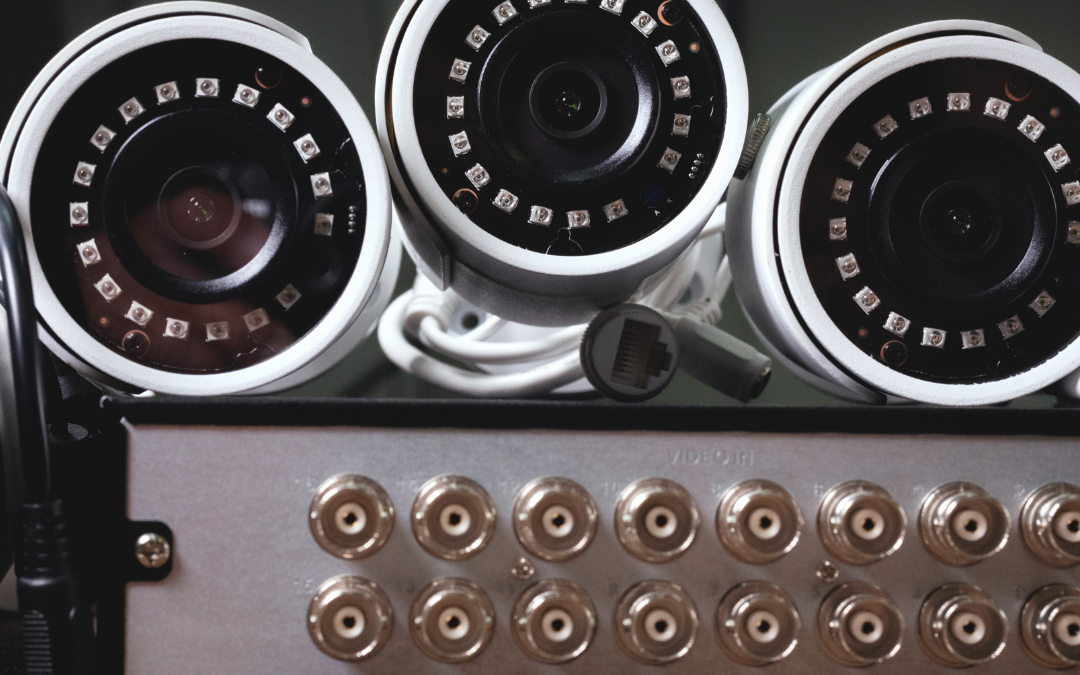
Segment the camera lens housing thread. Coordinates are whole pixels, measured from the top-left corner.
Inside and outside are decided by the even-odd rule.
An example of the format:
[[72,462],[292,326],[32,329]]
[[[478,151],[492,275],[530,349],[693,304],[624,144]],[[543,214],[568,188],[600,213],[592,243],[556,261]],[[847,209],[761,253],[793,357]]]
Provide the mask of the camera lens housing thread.
[[980,22],[952,21],[919,25],[883,37],[799,85],[774,106],[772,128],[745,183],[733,185],[729,214],[728,242],[736,290],[754,326],[776,356],[814,386],[846,398],[867,401],[911,400],[950,405],[990,405],[1045,388],[1080,365],[1080,322],[1069,308],[1076,298],[1080,256],[1074,213],[1080,194],[1068,148],[1080,144],[1070,120],[1080,113],[1080,75],[1045,54],[1028,38],[1010,29]]
[[85,33],[60,54],[33,83],[14,114],[0,145],[5,168],[2,175],[27,230],[43,338],[51,349],[84,374],[113,389],[187,395],[269,391],[301,383],[328,369],[370,333],[390,294],[401,254],[391,243],[389,186],[375,136],[347,87],[312,54],[304,37],[258,13],[215,3],[187,3],[183,13],[166,4],[122,14]]
[[377,87],[377,122],[396,186],[407,250],[438,288],[452,287],[470,302],[501,317],[533,325],[567,325],[586,321],[599,310],[627,299],[641,282],[673,261],[703,227],[737,165],[746,118],[746,90],[743,63],[727,22],[714,4],[695,0],[680,2],[681,20],[670,25],[660,21],[655,3],[504,3],[490,9],[454,0],[407,1],[395,20],[381,58]]

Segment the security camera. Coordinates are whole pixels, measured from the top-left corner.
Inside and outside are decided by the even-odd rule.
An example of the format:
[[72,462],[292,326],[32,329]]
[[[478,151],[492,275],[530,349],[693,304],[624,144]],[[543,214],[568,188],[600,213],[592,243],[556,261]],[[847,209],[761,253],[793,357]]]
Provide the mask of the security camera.
[[[1044,389],[1080,365],[1080,75],[1013,30],[983,22],[951,21],[920,25],[885,36],[799,84],[772,108],[773,120],[748,178],[732,185],[726,238],[737,294],[756,331],[775,356],[810,383],[839,396],[863,401],[907,400],[949,405],[994,404]],[[754,135],[759,140],[768,127],[764,119]]]
[[645,279],[667,267],[694,242],[723,195],[742,151],[748,108],[745,69],[732,30],[713,0],[493,0],[489,5],[468,0],[406,0],[395,20],[381,56],[377,84],[377,125],[390,170],[408,252],[438,289],[452,289],[473,305],[505,319],[535,326],[567,326],[586,322],[604,308],[626,301]]
[[26,233],[42,339],[52,351],[93,380],[116,389],[186,395],[268,391],[298,384],[326,370],[371,332],[391,293],[401,254],[392,243],[390,188],[377,139],[350,90],[311,51],[306,39],[278,22],[248,10],[216,3],[179,2],[155,5],[116,16],[83,34],[49,63],[20,102],[0,143],[0,180],[9,192]]

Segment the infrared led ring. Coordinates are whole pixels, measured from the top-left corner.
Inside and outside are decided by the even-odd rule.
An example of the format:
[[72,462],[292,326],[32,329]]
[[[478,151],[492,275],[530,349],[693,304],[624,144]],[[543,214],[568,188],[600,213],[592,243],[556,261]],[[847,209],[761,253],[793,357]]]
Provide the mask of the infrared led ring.
[[353,95],[311,51],[303,37],[262,15],[216,3],[185,3],[183,13],[167,4],[123,14],[91,30],[62,52],[32,85],[7,128],[0,151],[7,172],[3,179],[26,229],[38,308],[49,346],[93,379],[121,388],[176,394],[222,394],[288,386],[325,370],[343,349],[366,336],[388,298],[388,291],[374,292],[381,276],[396,276],[398,257],[391,251],[389,186],[375,137]]
[[492,313],[534,325],[568,325],[628,297],[644,278],[662,269],[693,241],[723,194],[741,153],[747,106],[745,71],[733,34],[716,4],[708,0],[512,0],[484,5],[468,0],[423,0],[404,4],[383,50],[377,89],[380,134],[401,198],[399,205],[410,251],[430,277]]
[[846,397],[867,400],[909,400],[952,405],[992,404],[1028,394],[1048,386],[1080,366],[1080,177],[1074,158],[1080,157],[1080,74],[1041,52],[1028,38],[1004,28],[977,22],[943,22],[915,27],[884,37],[800,85],[774,109],[777,119],[746,182],[733,187],[727,239],[737,291],[755,326],[777,354],[821,388]]

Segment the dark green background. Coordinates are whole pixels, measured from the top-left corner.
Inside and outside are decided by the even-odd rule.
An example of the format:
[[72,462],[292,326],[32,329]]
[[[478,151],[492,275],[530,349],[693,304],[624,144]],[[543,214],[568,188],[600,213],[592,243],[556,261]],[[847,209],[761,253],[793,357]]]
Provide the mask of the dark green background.
[[[963,18],[987,20],[1008,25],[1030,35],[1049,53],[1076,69],[1080,67],[1080,0],[895,0],[889,1],[817,0],[745,0],[722,3],[743,49],[750,84],[752,113],[765,110],[794,84],[873,39],[898,28],[929,20]],[[395,0],[240,0],[239,4],[268,14],[307,35],[315,52],[351,87],[368,114],[372,117],[375,69],[383,38],[397,8]],[[148,3],[117,0],[0,0],[0,56],[3,60],[3,85],[0,89],[0,119],[6,119],[29,81],[52,55],[82,31],[115,14]],[[334,372],[294,392],[299,394],[413,397],[438,397],[450,395],[400,372],[383,357],[373,337]],[[826,404],[839,402],[810,388],[777,366],[773,380],[758,404]],[[728,403],[732,401],[681,374],[656,401],[674,403]],[[755,341],[732,293],[726,302],[722,327],[744,339]],[[1051,406],[1053,398],[1036,394],[1013,405]],[[400,289],[408,288],[413,272],[410,264],[403,271]]]

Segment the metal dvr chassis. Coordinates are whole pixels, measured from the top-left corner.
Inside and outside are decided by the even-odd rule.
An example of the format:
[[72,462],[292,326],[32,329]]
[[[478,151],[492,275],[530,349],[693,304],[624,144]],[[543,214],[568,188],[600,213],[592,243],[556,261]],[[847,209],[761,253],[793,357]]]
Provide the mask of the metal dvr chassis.
[[[968,672],[1008,674],[1050,672],[1033,664],[1019,643],[1019,608],[1030,594],[1048,583],[1078,583],[1076,570],[1049,569],[1024,548],[1016,523],[1022,499],[1033,489],[1055,481],[1078,482],[1078,411],[807,409],[619,407],[589,404],[410,404],[287,402],[279,400],[235,404],[113,403],[128,430],[128,518],[167,523],[176,539],[172,572],[162,581],[127,584],[125,653],[126,673],[334,674],[557,673],[600,675],[659,672],[657,667],[637,664],[619,649],[612,632],[612,610],[623,591],[643,579],[667,579],[679,584],[691,594],[702,622],[691,653],[662,671],[673,675],[760,672],[760,668],[739,665],[722,654],[715,636],[716,609],[725,591],[746,580],[767,580],[793,595],[804,625],[792,656],[766,670],[777,675],[801,675],[858,672],[829,660],[815,634],[815,614],[825,593],[840,583],[862,579],[886,589],[901,608],[906,625],[900,654],[871,670],[882,675],[954,672],[931,662],[919,643],[915,620],[923,599],[944,582],[967,581],[986,590],[1009,617],[1008,646],[997,660]],[[814,525],[819,498],[833,485],[853,478],[874,481],[888,489],[908,514],[907,539],[896,555],[863,569],[839,564],[839,580],[824,584],[814,573],[826,556]],[[1014,520],[1005,550],[974,567],[955,569],[931,559],[919,538],[915,523],[921,499],[928,490],[953,479],[977,483],[1002,502]],[[485,588],[496,608],[495,636],[486,651],[469,663],[451,666],[427,659],[410,639],[407,620],[412,597],[430,580],[445,575],[465,577]],[[375,582],[388,593],[395,613],[393,633],[385,649],[359,665],[335,661],[314,647],[305,623],[309,602],[318,584],[340,574],[356,574]],[[528,659],[511,640],[508,617],[515,598],[535,580],[567,578],[589,591],[601,619],[594,642],[580,658],[565,665],[544,665]],[[600,533],[582,556],[551,565],[527,554],[513,534],[508,515],[520,488],[541,476],[569,476],[589,490],[600,508]],[[454,563],[432,558],[414,539],[407,516],[420,485],[440,473],[468,476],[490,491],[500,514],[491,544],[472,560]],[[776,563],[760,567],[738,562],[722,548],[715,532],[715,514],[723,489],[750,477],[774,480],[793,494],[806,522],[796,549]],[[315,543],[307,522],[309,502],[318,484],[339,473],[360,473],[379,482],[395,502],[397,523],[387,545],[372,557],[358,562],[334,558]],[[692,493],[703,515],[696,540],[684,558],[657,566],[636,560],[619,545],[612,523],[616,497],[627,484],[644,477],[672,478]],[[517,580],[510,569],[523,556],[538,568],[532,581]]]

